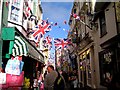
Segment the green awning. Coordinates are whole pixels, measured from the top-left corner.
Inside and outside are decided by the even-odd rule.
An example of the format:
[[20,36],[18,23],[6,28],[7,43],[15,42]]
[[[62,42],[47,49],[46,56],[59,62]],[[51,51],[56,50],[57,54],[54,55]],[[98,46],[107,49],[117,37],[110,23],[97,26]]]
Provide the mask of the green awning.
[[26,41],[20,36],[15,36],[14,45],[12,49],[12,55],[15,56],[29,56],[43,63],[44,63],[43,59],[44,61],[44,56],[38,51],[34,48],[36,47],[34,47],[29,43]]
[[23,39],[19,36],[15,36],[14,45],[12,51],[12,55],[15,56],[23,56],[21,55],[27,56],[27,50],[28,52],[27,46]]
[[[10,58],[11,54],[14,56],[23,56],[21,55],[32,57],[34,59],[39,61],[40,62],[44,63],[44,57],[42,53],[38,50],[37,49],[37,48],[30,43],[21,33],[22,32],[18,32],[20,31],[16,29],[18,28],[12,27],[6,27],[2,28],[2,36],[3,42],[8,41],[10,41],[5,43],[6,44],[8,44],[6,48],[4,49],[5,53],[4,57],[6,58]],[[8,51],[5,49],[8,48]]]

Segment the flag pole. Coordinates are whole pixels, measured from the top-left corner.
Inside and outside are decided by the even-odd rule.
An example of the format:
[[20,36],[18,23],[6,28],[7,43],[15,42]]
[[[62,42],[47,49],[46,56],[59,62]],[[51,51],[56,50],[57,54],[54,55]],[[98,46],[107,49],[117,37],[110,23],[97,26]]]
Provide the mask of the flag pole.
[[93,29],[89,26],[89,25],[82,21],[79,16],[73,13],[74,14],[70,14],[77,20],[80,20],[80,22],[86,26],[91,30]]
[[81,20],[79,21],[86,26],[91,30],[93,29],[87,24]]

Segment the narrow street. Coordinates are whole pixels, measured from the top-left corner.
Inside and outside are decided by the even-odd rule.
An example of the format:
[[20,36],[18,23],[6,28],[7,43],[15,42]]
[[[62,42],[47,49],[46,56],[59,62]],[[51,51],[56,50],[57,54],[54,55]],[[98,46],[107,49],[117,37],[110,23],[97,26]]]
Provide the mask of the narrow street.
[[52,0],[0,0],[0,62],[0,90],[120,90],[120,0],[111,1],[89,0],[56,0],[58,1]]

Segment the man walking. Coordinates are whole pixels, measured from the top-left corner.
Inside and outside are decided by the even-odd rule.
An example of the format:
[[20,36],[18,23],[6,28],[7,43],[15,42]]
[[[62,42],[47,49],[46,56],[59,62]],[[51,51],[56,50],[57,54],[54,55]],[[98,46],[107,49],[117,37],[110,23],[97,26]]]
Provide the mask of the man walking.
[[58,75],[57,71],[55,71],[53,66],[51,65],[50,65],[47,67],[48,73],[46,76],[44,80],[44,89],[47,90],[53,90],[54,86],[54,83]]

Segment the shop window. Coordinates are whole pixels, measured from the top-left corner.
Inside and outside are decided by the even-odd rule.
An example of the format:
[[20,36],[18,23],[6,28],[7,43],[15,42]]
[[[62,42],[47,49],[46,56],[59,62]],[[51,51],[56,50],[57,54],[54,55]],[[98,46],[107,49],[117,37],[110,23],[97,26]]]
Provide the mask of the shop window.
[[106,27],[105,14],[105,12],[103,10],[100,15],[100,19],[99,17],[100,23],[100,37],[103,37],[106,33],[107,35]]
[[11,13],[10,19],[15,21],[18,22],[18,19],[20,11],[20,0],[19,0],[16,2],[12,0]]
[[[110,51],[106,50],[99,53],[99,59],[100,73],[100,81],[101,85],[106,86],[108,86],[111,81],[112,76],[113,76],[114,71],[115,73],[114,69],[115,71],[114,66],[114,62],[112,60],[113,53]],[[114,56],[114,58],[115,58],[115,57]]]
[[79,59],[80,63],[79,62],[80,66],[80,80],[82,83],[83,79],[82,77],[83,77],[82,73],[83,71],[82,60],[82,55],[80,61]]
[[10,19],[15,21],[18,22],[18,17],[20,16],[16,15],[21,11],[17,8],[14,8],[14,11],[11,11],[11,15]]
[[9,16],[8,20],[17,24],[21,24],[20,25],[22,24],[22,19],[21,14],[22,16],[21,10],[22,10],[21,6],[22,4],[21,0],[17,0],[17,2],[16,2],[13,0],[12,0],[10,4]]
[[90,59],[90,54],[88,53],[86,57],[87,59],[87,75],[88,79],[87,82],[90,86],[91,84],[91,73],[93,72],[91,72]]

